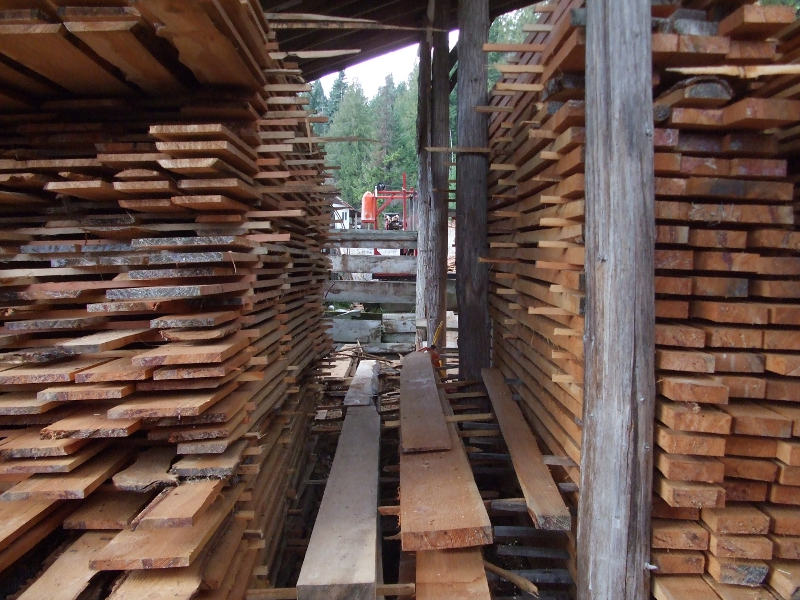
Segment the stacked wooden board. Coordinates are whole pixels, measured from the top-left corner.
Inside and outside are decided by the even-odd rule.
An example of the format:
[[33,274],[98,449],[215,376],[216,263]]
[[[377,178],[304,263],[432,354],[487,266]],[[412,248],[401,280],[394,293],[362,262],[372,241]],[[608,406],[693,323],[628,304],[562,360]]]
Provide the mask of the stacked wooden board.
[[415,552],[417,595],[421,600],[448,597],[490,598],[481,556],[481,547],[493,542],[492,526],[477,486],[456,424],[446,418],[454,412],[437,384],[438,379],[428,353],[416,352],[404,356],[400,382],[399,509],[401,547],[404,552]]
[[[656,219],[656,404],[653,532],[654,595],[661,600],[677,598],[794,598],[800,586],[800,555],[797,550],[800,501],[795,453],[800,392],[797,376],[800,300],[796,214],[796,143],[800,114],[797,78],[789,67],[756,81],[748,79],[761,66],[780,66],[797,60],[798,30],[792,8],[707,2],[702,11],[661,4],[653,8],[654,120]],[[506,376],[518,381],[515,390],[531,423],[550,449],[580,463],[582,420],[584,261],[584,32],[580,2],[558,2],[537,25],[514,63],[504,67],[490,107],[491,121],[490,257],[493,286],[490,297],[495,361]],[[564,473],[578,483],[578,469],[566,468]]]
[[[247,588],[272,584],[288,497],[296,492],[306,446],[309,418],[320,391],[313,378],[317,359],[331,346],[322,326],[322,287],[328,265],[320,250],[329,221],[322,153],[311,138],[300,92],[307,88],[294,67],[271,58],[275,45],[258,2],[226,0],[190,3],[175,0],[103,1],[75,7],[66,2],[1,2],[0,33],[2,98],[0,102],[0,250],[3,266],[0,378],[0,474],[2,478],[0,564],[4,576],[28,568],[23,598],[76,597],[86,589],[106,589],[110,598],[241,598]],[[45,571],[37,573],[51,540],[63,541]]]

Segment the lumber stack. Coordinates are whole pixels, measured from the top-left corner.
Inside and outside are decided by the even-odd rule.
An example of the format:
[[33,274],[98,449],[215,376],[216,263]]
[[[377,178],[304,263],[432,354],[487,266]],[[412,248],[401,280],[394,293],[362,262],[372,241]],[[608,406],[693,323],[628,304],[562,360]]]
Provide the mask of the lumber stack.
[[[0,47],[8,59],[0,70],[4,98],[0,102],[0,244],[3,266],[0,384],[1,569],[6,573],[28,568],[23,598],[74,597],[93,585],[112,589],[111,598],[241,598],[247,588],[273,584],[287,502],[299,486],[309,418],[320,390],[314,381],[315,362],[330,344],[322,326],[322,285],[328,265],[320,250],[329,219],[322,173],[324,156],[309,135],[299,92],[307,89],[296,69],[269,56],[275,45],[258,2],[145,0],[134,2],[94,2],[90,8],[31,1],[29,9],[0,12]],[[39,572],[50,540],[64,541],[46,570]]]
[[[502,76],[494,87],[490,104],[490,175],[489,225],[490,307],[494,338],[493,360],[505,376],[517,382],[513,390],[521,397],[520,407],[553,452],[580,463],[580,421],[582,417],[583,305],[583,110],[583,31],[572,25],[569,11],[582,5],[577,1],[556,3],[551,12],[541,14],[537,29],[519,48],[513,63],[498,66]],[[578,481],[577,468],[568,469],[572,481]]]
[[[653,35],[656,246],[656,379],[657,385],[652,562],[658,569],[654,584],[655,598],[793,598],[800,583],[800,555],[797,551],[800,494],[796,455],[799,333],[796,153],[800,108],[799,77],[786,65],[797,60],[798,30],[792,8],[728,3],[703,10],[654,7]],[[504,67],[491,104],[492,182],[490,212],[491,312],[495,334],[494,357],[502,372],[514,381],[528,419],[551,450],[580,463],[583,311],[584,33],[581,12],[566,13],[580,3],[560,2],[510,66]],[[565,471],[577,483],[577,468]]]

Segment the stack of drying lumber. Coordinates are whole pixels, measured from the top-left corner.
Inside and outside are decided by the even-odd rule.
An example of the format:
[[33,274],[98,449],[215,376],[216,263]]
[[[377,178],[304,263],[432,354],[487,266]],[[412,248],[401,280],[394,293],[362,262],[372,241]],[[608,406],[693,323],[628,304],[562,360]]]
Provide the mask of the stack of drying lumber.
[[[136,2],[93,2],[91,7],[61,6],[61,2],[13,3],[15,10],[0,12],[0,48],[3,52],[0,151],[0,246],[3,262],[0,380],[0,472],[1,482],[0,571],[30,578],[21,598],[74,598],[87,588],[111,590],[111,598],[241,598],[255,570],[268,585],[279,550],[287,497],[297,489],[309,418],[319,391],[313,380],[316,359],[331,345],[322,328],[321,290],[327,265],[319,247],[329,220],[322,183],[323,155],[310,137],[299,91],[306,89],[296,69],[269,56],[275,47],[257,1],[218,0],[187,3],[179,0],[140,0]],[[47,540],[65,541],[41,572]]]
[[[582,417],[583,305],[583,140],[583,31],[570,24],[570,10],[583,4],[578,1],[551,3],[535,25],[536,33],[531,34],[512,64],[498,66],[502,76],[492,91],[490,129],[489,225],[490,309],[494,334],[493,359],[504,375],[518,382],[514,389],[521,397],[521,407],[552,451],[580,463],[580,421]],[[567,469],[572,480],[578,482],[577,468]]]
[[[772,75],[755,82],[743,78],[768,71],[754,65],[782,65],[796,58],[799,39],[792,9],[727,3],[703,11],[655,7],[653,41],[657,244],[656,251],[656,371],[657,389],[652,562],[659,568],[653,591],[660,600],[679,598],[793,598],[800,585],[800,481],[796,473],[800,412],[792,406],[800,397],[798,340],[800,336],[795,177],[786,173],[800,123],[797,74]],[[505,66],[491,106],[492,189],[490,221],[493,288],[490,307],[496,334],[494,356],[504,374],[520,381],[516,389],[532,423],[551,449],[580,462],[583,307],[584,128],[583,80],[585,33],[581,26],[582,12],[567,14],[568,1],[556,4],[515,64]],[[566,470],[577,483],[577,470]]]
[[[669,142],[656,149],[656,375],[657,379],[655,505],[653,525],[653,559],[663,573],[684,574],[681,578],[656,577],[654,591],[659,598],[688,597],[690,590],[714,591],[725,599],[745,592],[733,586],[763,586],[780,598],[794,598],[800,575],[800,528],[800,482],[796,452],[800,412],[793,405],[800,398],[798,329],[800,324],[799,243],[793,202],[796,192],[776,129],[800,126],[800,103],[768,77],[754,84],[738,77],[714,77],[714,70],[691,67],[785,64],[786,59],[772,39],[794,21],[794,11],[787,7],[746,5],[714,21],[703,11],[680,10],[660,24],[653,36],[654,64],[663,81],[654,91],[656,126],[669,133]],[[680,46],[691,32],[691,53]],[[770,598],[765,589],[749,597]]]

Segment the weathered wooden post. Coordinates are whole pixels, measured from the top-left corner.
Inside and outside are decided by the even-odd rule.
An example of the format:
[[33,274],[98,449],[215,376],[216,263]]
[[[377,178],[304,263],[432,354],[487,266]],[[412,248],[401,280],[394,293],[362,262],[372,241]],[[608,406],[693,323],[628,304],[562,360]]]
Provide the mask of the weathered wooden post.
[[[431,225],[432,189],[431,156],[427,149],[431,144],[430,120],[431,116],[431,46],[430,31],[422,33],[419,45],[417,134],[417,151],[419,166],[418,177],[417,222],[418,240],[416,286],[416,318],[418,322],[427,319],[426,301],[428,296],[428,277],[427,266],[431,263],[433,249],[429,242]],[[417,329],[417,346],[422,341]],[[433,334],[429,330],[428,337]]]
[[[425,319],[430,343],[438,324],[446,319],[448,178],[447,154],[442,152],[429,152],[421,145],[419,149],[420,173],[420,212],[417,273],[417,319]],[[419,107],[424,109],[426,122],[422,123],[423,113],[418,113],[419,141],[425,136],[432,146],[445,147],[449,144],[449,60],[448,37],[445,24],[449,0],[429,0],[429,14],[433,13],[433,26],[435,30],[420,46],[420,52],[426,52],[424,57],[420,53],[419,86]],[[432,69],[430,59],[431,46],[433,50]]]
[[586,94],[586,259],[587,301],[585,332],[584,418],[578,524],[578,598],[582,600],[639,600],[649,597],[648,572],[652,475],[652,435],[654,412],[654,216],[650,0],[615,0],[611,2],[587,1]]
[[[479,263],[479,257],[487,254],[487,205],[488,155],[481,152],[460,152],[457,156],[456,193],[456,254],[457,292],[459,307],[459,347],[460,375],[466,379],[480,379],[482,368],[489,365],[490,337],[488,310],[488,270],[485,263]],[[459,40],[458,45],[458,120],[457,135],[459,148],[482,149],[488,146],[487,116],[476,111],[476,107],[487,103],[487,82],[486,57],[482,48],[488,37],[489,17],[488,0],[459,0],[458,7]]]

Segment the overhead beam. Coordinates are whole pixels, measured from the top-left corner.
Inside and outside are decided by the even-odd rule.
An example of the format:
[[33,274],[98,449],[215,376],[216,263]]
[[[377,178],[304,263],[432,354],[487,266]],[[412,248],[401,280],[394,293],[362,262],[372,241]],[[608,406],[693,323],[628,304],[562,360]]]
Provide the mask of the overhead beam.
[[[478,259],[487,255],[487,196],[489,155],[478,153],[458,153],[456,161],[456,253],[457,293],[459,309],[459,354],[460,376],[467,380],[480,379],[482,368],[489,366],[488,267]],[[458,9],[459,38],[457,95],[458,99],[458,145],[462,147],[483,148],[488,146],[487,114],[476,112],[475,107],[487,104],[486,56],[481,47],[487,40],[489,24],[489,0],[459,0]]]
[[584,408],[577,546],[578,600],[631,600],[649,597],[649,561],[652,472],[652,434],[654,414],[654,199],[650,13],[650,0],[621,0],[587,3],[586,94],[586,308]]
[[[299,61],[306,79],[311,80],[346,68],[367,59],[413,44],[418,41],[418,36],[406,31],[326,30],[305,30],[281,29],[277,33],[281,49],[321,49],[335,47],[360,47],[364,51],[356,57]],[[424,18],[427,2],[404,2],[400,0],[384,0],[367,3],[360,0],[353,0],[333,5],[329,2],[304,0],[285,5],[285,10],[295,13],[333,14],[332,16],[348,19],[365,18],[390,26],[424,28]],[[528,4],[530,0],[491,0],[490,13],[491,18]],[[444,27],[449,30],[455,28],[457,23],[455,6],[453,2],[447,12]],[[280,12],[279,8],[267,6],[268,11]],[[368,34],[377,34],[371,38]]]

